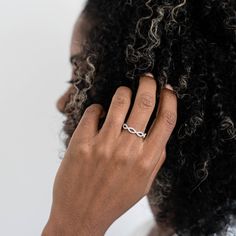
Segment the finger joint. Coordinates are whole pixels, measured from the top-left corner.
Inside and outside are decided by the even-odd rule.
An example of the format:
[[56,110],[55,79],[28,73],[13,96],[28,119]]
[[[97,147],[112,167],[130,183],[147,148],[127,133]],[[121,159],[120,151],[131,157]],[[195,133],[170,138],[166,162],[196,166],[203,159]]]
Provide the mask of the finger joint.
[[138,103],[139,108],[143,109],[141,110],[153,109],[155,104],[155,98],[152,94],[148,93],[142,93],[140,96]]
[[177,117],[176,113],[168,110],[165,110],[161,112],[161,119],[164,121],[168,128],[173,129],[175,127],[177,119]]

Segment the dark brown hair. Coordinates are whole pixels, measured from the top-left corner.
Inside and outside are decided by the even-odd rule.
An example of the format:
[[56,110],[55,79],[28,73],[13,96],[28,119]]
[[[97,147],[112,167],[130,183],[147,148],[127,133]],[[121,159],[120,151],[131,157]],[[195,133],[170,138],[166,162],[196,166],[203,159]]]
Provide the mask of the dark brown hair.
[[[167,158],[164,164],[153,183],[152,188],[148,196],[151,204],[159,209],[155,217],[157,222],[169,225],[180,235],[226,235],[230,222],[236,214],[236,130],[235,126],[236,114],[236,2],[232,0],[134,0],[115,0],[111,1],[99,0],[89,0],[84,10],[89,20],[99,19],[87,36],[87,42],[80,54],[73,57],[72,62],[75,68],[72,82],[76,89],[76,93],[67,104],[65,112],[67,116],[63,129],[67,135],[65,142],[66,147],[86,107],[93,103],[101,103],[107,112],[113,95],[117,88],[122,85],[126,85],[132,89],[134,98],[137,89],[138,79],[143,72],[153,72],[158,83],[157,100],[158,105],[159,92],[164,84],[169,83],[173,86],[178,98],[178,117],[177,124],[166,147]],[[152,115],[147,130],[154,119]]]

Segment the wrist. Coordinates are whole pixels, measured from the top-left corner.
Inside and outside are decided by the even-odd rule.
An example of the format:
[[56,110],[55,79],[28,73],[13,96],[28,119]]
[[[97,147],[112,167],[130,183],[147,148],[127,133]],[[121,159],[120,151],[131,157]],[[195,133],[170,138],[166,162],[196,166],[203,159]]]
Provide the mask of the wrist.
[[42,233],[42,236],[91,236],[96,234],[93,234],[88,230],[86,228],[82,227],[78,229],[77,230],[66,227],[53,225],[47,224],[44,229]]
[[89,224],[81,223],[70,223],[56,222],[55,220],[51,220],[51,218],[47,223],[42,232],[41,236],[104,236],[106,230],[102,230],[95,227]]

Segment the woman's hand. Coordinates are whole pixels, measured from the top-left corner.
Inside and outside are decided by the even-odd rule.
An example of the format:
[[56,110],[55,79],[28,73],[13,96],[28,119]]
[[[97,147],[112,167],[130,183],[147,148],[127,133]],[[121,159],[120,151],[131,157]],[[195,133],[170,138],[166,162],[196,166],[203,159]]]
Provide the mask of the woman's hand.
[[[177,118],[177,97],[171,90],[167,89],[162,90],[156,118],[145,139],[143,139],[122,129],[131,101],[131,91],[128,87],[122,86],[117,89],[113,98],[105,121],[102,128],[98,131],[98,123],[103,110],[101,104],[94,104],[88,107],[84,113],[72,137],[64,158],[61,163],[55,179],[53,193],[53,202],[50,216],[48,222],[43,231],[43,235],[61,235],[72,236],[103,235],[112,223],[148,193],[152,183],[157,173],[165,160],[165,147],[170,136],[175,126]],[[127,122],[127,124],[139,131],[144,131],[147,125],[155,106],[156,98],[156,82],[152,77],[145,76],[140,79],[139,86],[133,107]]]

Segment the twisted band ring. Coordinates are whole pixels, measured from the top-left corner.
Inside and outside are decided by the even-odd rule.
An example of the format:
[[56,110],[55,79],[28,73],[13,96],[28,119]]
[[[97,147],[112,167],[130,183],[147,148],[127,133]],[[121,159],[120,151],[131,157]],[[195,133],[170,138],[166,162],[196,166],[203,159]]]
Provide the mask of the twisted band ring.
[[123,127],[123,129],[128,130],[130,133],[135,134],[139,137],[144,138],[146,137],[146,133],[140,131],[136,131],[133,127],[129,127],[126,122],[125,124],[124,122]]

